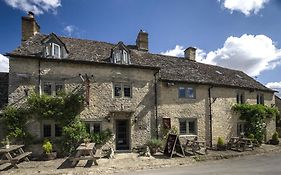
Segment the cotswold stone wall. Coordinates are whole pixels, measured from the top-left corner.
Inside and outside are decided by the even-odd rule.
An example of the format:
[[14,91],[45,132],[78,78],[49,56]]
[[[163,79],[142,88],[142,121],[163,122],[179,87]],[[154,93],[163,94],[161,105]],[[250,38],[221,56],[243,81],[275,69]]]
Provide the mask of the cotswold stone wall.
[[[200,140],[205,140],[208,144],[210,140],[209,118],[210,120],[209,111],[208,90],[209,86],[204,85],[184,84],[175,84],[172,86],[167,86],[167,83],[163,83],[159,86],[160,92],[158,97],[159,101],[159,128],[162,128],[161,124],[162,118],[171,118],[171,124],[179,130],[179,118],[197,118],[198,131],[197,133]],[[236,102],[236,92],[243,92],[245,95],[246,103],[256,104],[256,96],[258,92],[255,91],[251,92],[248,90],[229,88],[224,88],[215,87],[211,88],[212,116],[212,143],[216,145],[218,137],[222,137],[226,142],[230,137],[237,136],[237,122],[239,122],[239,118],[238,114],[234,113],[231,108]],[[191,86],[196,88],[196,99],[182,99],[178,98],[178,86]],[[275,131],[275,119],[267,120],[267,141],[271,136]],[[263,92],[265,100],[265,105],[270,106],[275,103],[272,93]]]
[[[81,118],[86,121],[100,121],[102,124],[102,129],[110,129],[114,135],[113,142],[115,138],[115,123],[116,119],[129,119],[130,129],[130,148],[144,144],[154,133],[151,132],[155,129],[154,80],[154,70],[144,69],[115,67],[103,65],[104,66],[97,65],[75,64],[51,62],[41,62],[40,67],[42,84],[45,82],[63,82],[66,91],[79,92],[85,93],[85,85],[79,75],[82,75],[84,79],[86,73],[89,77],[90,81],[90,96],[89,105],[86,105],[81,114]],[[10,79],[9,100],[10,104],[16,104],[25,102],[26,97],[24,89],[38,89],[38,76],[39,68],[37,60],[27,59],[18,59],[10,61]],[[128,83],[132,85],[132,98],[117,98],[113,97],[113,83]],[[34,121],[30,121],[30,129],[37,137],[41,137],[41,123]],[[18,75],[30,75],[26,81]],[[106,120],[110,117],[110,121]]]

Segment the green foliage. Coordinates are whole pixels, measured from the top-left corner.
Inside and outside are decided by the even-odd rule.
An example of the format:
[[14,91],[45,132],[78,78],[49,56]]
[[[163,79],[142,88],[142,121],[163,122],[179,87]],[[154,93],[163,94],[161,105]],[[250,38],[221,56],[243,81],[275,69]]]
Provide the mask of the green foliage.
[[146,145],[151,149],[156,149],[161,148],[163,144],[162,140],[158,139],[151,139],[147,141]]
[[60,93],[59,95],[55,96],[51,96],[43,94],[44,95],[34,94],[36,93],[29,95],[28,102],[29,107],[30,105],[30,110],[35,117],[37,117],[42,120],[43,119],[50,119],[60,123],[61,125],[65,126],[72,122],[75,118],[80,112],[82,108],[83,101],[83,97],[81,95],[77,94],[69,93],[70,94],[64,93]]
[[104,144],[112,138],[112,133],[109,129],[105,129],[107,130],[102,131],[99,133],[94,133],[90,134],[90,137],[93,142],[97,144]]
[[75,119],[74,121],[67,126],[64,126],[62,135],[61,140],[62,151],[65,153],[71,153],[76,150],[75,149],[85,138],[89,138],[89,134],[87,132],[84,122],[82,122],[78,119]]
[[26,144],[28,144],[31,139],[31,135],[26,131],[26,129],[25,125],[29,117],[29,109],[27,108],[17,108],[9,106],[7,106],[3,111],[0,117],[4,124],[4,126],[6,130],[6,137],[16,142],[23,142]]
[[218,137],[217,145],[219,146],[223,146],[224,144],[224,140],[220,137]]
[[248,135],[249,140],[250,139],[254,139],[255,138],[254,133],[253,135],[252,133]]
[[275,132],[272,136],[272,143],[278,145],[279,143],[279,136],[278,132]]
[[266,123],[265,120],[267,118],[274,118],[279,115],[279,112],[277,108],[270,107],[258,104],[254,105],[248,104],[237,104],[233,106],[233,110],[240,113],[240,119],[246,121],[246,129],[245,134],[248,135],[252,133],[257,140],[261,143],[263,139],[265,130]]
[[53,147],[52,143],[48,140],[45,140],[42,146],[43,152],[46,153],[52,153]]

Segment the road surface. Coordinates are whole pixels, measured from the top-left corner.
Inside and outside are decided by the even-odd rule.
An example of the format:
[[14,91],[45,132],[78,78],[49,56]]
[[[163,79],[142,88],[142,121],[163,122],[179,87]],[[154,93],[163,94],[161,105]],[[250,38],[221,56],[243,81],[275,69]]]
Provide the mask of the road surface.
[[126,173],[129,175],[281,175],[281,153],[272,153],[270,154],[259,155],[251,156],[247,156],[239,158],[228,159],[226,160],[212,161],[200,162],[190,166],[170,168],[163,168],[155,170],[143,171],[134,172]]

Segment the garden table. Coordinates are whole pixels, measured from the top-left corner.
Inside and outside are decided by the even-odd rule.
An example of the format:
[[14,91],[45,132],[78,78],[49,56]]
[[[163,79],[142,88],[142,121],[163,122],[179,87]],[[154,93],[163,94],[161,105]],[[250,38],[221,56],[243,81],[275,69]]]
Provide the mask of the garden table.
[[10,145],[9,148],[5,148],[5,147],[0,148],[0,154],[1,158],[0,160],[0,164],[7,163],[12,163],[10,164],[16,168],[18,168],[17,163],[22,159],[26,159],[24,160],[29,161],[28,156],[33,152],[24,152],[24,150],[22,148],[25,146],[23,145]]
[[97,149],[95,147],[95,143],[89,143],[87,144],[83,143],[79,145],[76,149],[76,153],[74,158],[72,158],[72,165],[75,166],[75,164],[81,160],[93,160],[94,164],[97,165],[98,165],[97,161],[95,161],[99,158],[95,156],[94,153],[96,153]]

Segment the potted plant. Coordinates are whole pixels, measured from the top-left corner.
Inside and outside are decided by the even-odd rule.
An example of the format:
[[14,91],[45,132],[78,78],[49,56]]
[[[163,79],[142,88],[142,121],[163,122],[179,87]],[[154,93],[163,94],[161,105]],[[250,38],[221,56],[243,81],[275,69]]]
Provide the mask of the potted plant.
[[90,138],[85,138],[84,140],[85,146],[88,146],[91,140]]
[[162,145],[162,141],[158,139],[152,139],[148,141],[146,145],[149,147],[151,155],[153,155],[160,149]]
[[272,135],[272,139],[270,141],[271,144],[274,145],[278,145],[279,143],[279,139],[278,138],[279,136],[277,132],[276,132]]
[[48,140],[44,141],[44,142],[42,146],[43,152],[43,159],[46,160],[52,160],[56,158],[57,154],[56,152],[53,152],[53,147],[52,143]]
[[224,144],[224,140],[220,137],[218,137],[217,145],[217,149],[218,151],[222,151],[226,150],[226,145]]
[[8,137],[5,137],[7,138],[3,140],[2,143],[5,147],[6,149],[10,148],[10,142]]

